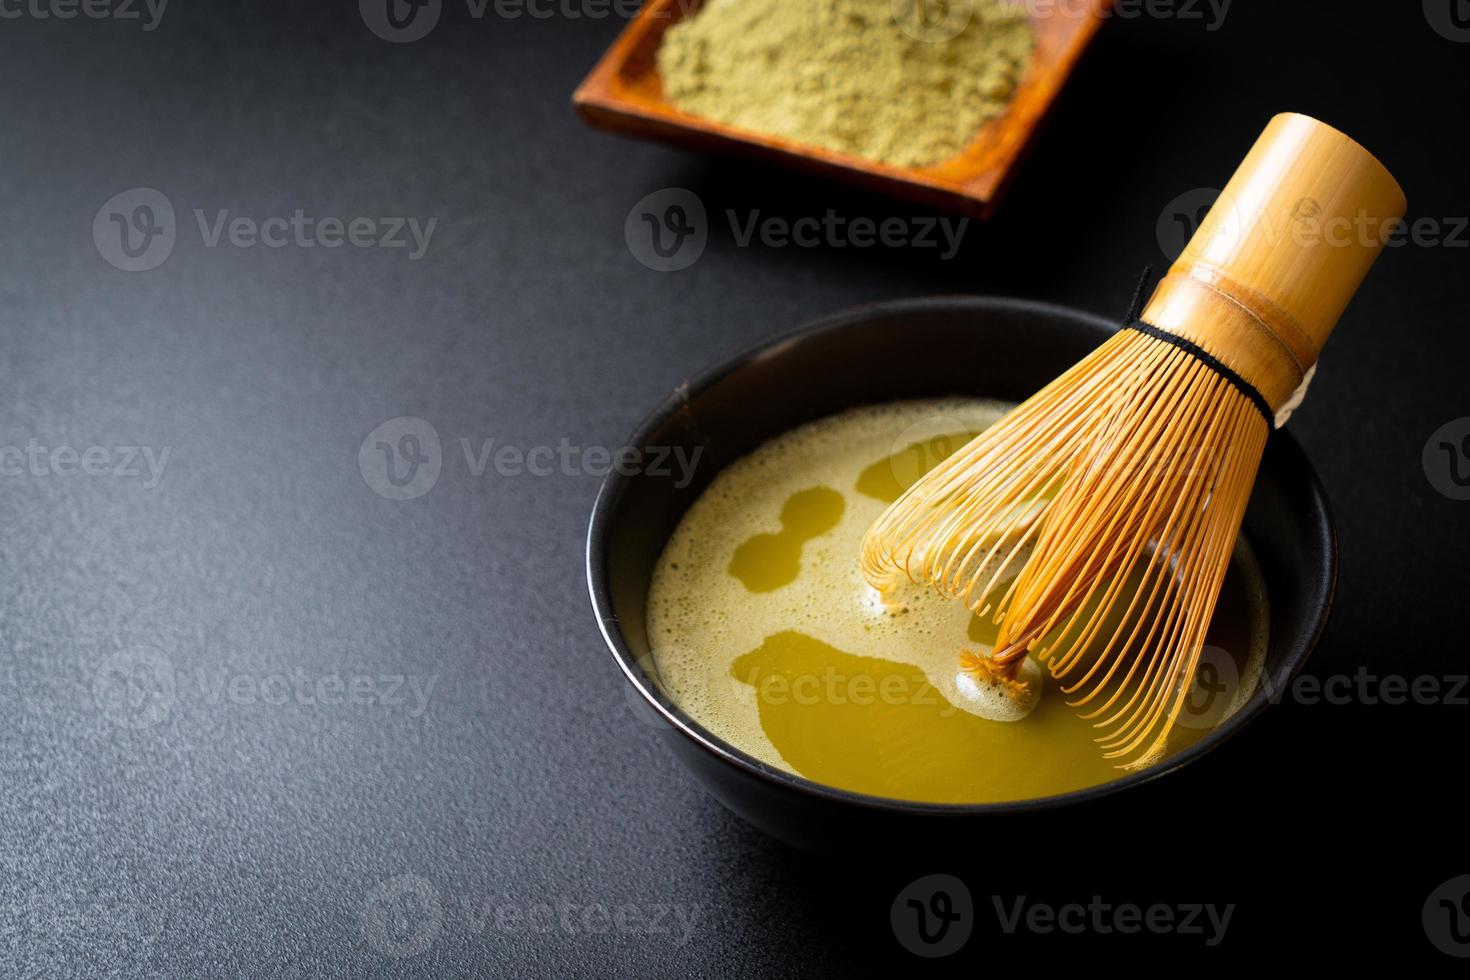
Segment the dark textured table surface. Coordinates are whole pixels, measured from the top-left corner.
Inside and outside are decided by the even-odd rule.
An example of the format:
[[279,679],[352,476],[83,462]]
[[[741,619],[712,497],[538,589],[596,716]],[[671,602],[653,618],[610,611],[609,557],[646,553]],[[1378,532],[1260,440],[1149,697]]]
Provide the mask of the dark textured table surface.
[[[368,31],[354,3],[141,5],[66,20],[60,1],[0,2],[0,404],[0,640],[0,974],[8,976],[730,976],[916,969],[887,926],[890,901],[916,874],[961,869],[981,911],[969,967],[1088,950],[1107,958],[1201,955],[1200,936],[1001,934],[991,898],[1234,904],[1233,922],[1212,956],[1291,946],[1309,963],[1378,950],[1447,967],[1420,923],[1431,890],[1470,867],[1460,822],[1467,705],[1448,694],[1466,668],[1465,553],[1470,505],[1437,491],[1420,457],[1433,432],[1470,412],[1465,304],[1470,31],[1454,27],[1452,2],[1373,7],[1239,0],[1221,21],[1139,15],[1107,24],[993,222],[967,228],[957,256],[921,248],[741,247],[726,217],[919,217],[925,212],[799,176],[591,132],[571,114],[568,96],[623,23],[596,3],[546,3],[516,20],[447,0],[440,23],[422,41],[391,45]],[[1343,565],[1335,615],[1309,673],[1374,677],[1344,704],[1286,702],[1202,764],[1138,792],[1136,835],[1097,840],[1079,811],[1072,843],[1023,832],[954,843],[955,867],[905,867],[901,840],[833,866],[797,854],[743,826],[694,785],[628,703],[589,614],[580,560],[597,459],[568,450],[549,476],[474,464],[483,447],[615,447],[663,393],[716,359],[819,314],[866,301],[947,292],[1014,294],[1121,315],[1141,266],[1164,262],[1158,230],[1226,177],[1270,114],[1287,108],[1323,116],[1380,153],[1440,237],[1387,252],[1335,336],[1295,431],[1320,469],[1339,518]],[[635,201],[670,186],[693,190],[711,215],[708,249],[685,271],[656,273],[630,255],[623,226]],[[374,428],[404,416],[423,418],[440,438],[442,467],[430,491],[407,501],[373,469]],[[135,187],[156,189],[174,210],[172,252],[154,269],[106,248],[108,199]],[[299,208],[304,218],[357,219],[362,243],[412,217],[427,246],[328,245],[331,229],[284,233]],[[1436,704],[1391,705],[1371,696],[1389,674],[1443,682]]]

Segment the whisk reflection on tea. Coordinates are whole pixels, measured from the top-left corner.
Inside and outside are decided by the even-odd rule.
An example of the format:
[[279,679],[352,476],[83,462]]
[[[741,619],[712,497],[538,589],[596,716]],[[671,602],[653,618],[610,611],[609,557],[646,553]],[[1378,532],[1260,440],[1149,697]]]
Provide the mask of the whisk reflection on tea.
[[[930,467],[996,421],[1011,406],[985,400],[894,403],[845,413],[781,435],[720,473],[686,515],[661,556],[650,593],[648,624],[658,682],[675,702],[709,730],[755,758],[826,784],[873,795],[932,802],[995,802],[1049,796],[1104,782],[1120,774],[1094,744],[1095,730],[1068,705],[1061,691],[1032,664],[1026,696],[1016,699],[962,670],[958,654],[986,655],[996,642],[996,625],[922,587],[900,582],[885,597],[864,583],[856,557],[863,533],[879,514]],[[1264,591],[1249,547],[1242,542],[1210,640],[1215,670],[1199,688],[1192,713],[1169,741],[1169,752],[1188,745],[1239,705],[1254,687],[1264,657],[1267,613]]]

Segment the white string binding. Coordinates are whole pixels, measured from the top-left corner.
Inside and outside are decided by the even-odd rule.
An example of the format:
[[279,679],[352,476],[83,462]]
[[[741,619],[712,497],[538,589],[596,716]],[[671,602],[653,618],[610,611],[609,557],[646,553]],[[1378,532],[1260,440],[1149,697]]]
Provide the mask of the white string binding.
[[1295,410],[1303,403],[1310,385],[1315,375],[1317,366],[1315,362],[1308,369],[1301,382],[1289,398],[1276,413],[1274,419],[1274,426],[1278,429],[1285,425]]

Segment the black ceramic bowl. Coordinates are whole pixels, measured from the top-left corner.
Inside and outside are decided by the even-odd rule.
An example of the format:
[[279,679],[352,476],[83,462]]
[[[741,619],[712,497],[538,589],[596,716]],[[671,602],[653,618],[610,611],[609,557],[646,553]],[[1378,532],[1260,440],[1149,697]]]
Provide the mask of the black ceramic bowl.
[[667,474],[608,475],[596,500],[587,538],[587,570],[591,600],[607,645],[626,678],[665,723],[674,752],[722,803],[754,825],[794,845],[816,852],[837,853],[881,833],[937,842],[1020,815],[1085,804],[1097,808],[1103,800],[1193,763],[1255,719],[1267,705],[1266,690],[1281,691],[1310,654],[1328,618],[1336,574],[1335,533],[1321,485],[1297,442],[1281,431],[1270,438],[1244,523],[1264,573],[1271,604],[1270,640],[1262,684],[1247,704],[1196,743],[1151,768],[1096,787],[1042,799],[996,804],[927,804],[870,797],[822,785],[767,765],[723,742],[667,699],[639,664],[650,653],[645,627],[646,597],[656,560],[684,512],[722,468],[780,432],[850,407],[899,399],[961,394],[1022,401],[1102,342],[1116,327],[1102,318],[1051,305],[1006,299],[938,298],[875,305],[837,314],[736,357],[676,390],[630,438],[629,446],[702,449],[694,480],[682,489]]

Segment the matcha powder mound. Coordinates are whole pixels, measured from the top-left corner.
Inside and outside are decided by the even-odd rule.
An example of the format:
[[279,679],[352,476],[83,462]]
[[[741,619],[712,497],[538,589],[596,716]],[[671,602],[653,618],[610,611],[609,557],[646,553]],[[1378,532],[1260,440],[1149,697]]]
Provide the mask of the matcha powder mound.
[[738,127],[900,166],[926,166],[959,154],[986,122],[1003,110],[1030,57],[1035,42],[1023,7],[998,0],[952,0],[937,8],[944,16],[924,22],[904,18],[905,8],[929,6],[917,0],[709,0],[698,13],[669,30],[657,56],[666,95],[679,109]]

